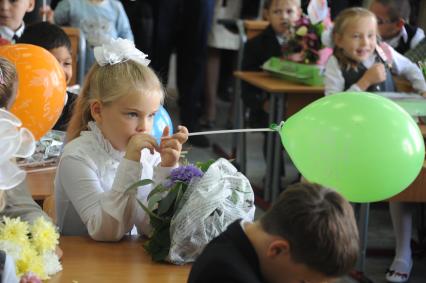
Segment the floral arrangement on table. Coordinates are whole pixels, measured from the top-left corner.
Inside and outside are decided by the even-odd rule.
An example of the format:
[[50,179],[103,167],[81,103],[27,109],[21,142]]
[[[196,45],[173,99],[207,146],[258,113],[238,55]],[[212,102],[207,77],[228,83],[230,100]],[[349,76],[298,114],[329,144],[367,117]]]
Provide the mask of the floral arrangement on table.
[[281,57],[272,57],[262,65],[263,69],[280,78],[302,84],[314,86],[319,86],[324,84],[323,71],[323,67],[332,53],[332,49],[324,46],[321,39],[322,34],[325,30],[331,24],[327,2],[326,0],[311,0],[308,6],[308,16],[302,15],[300,19],[290,29],[287,40],[283,42]]
[[59,235],[54,225],[42,217],[39,218],[31,225],[19,218],[11,219],[13,218],[3,217],[0,224],[0,250],[4,251],[13,258],[18,278],[32,274],[43,280],[48,279],[52,275],[63,269],[55,252],[56,247],[58,243]]
[[[195,164],[185,163],[171,171],[170,176],[161,184],[156,185],[148,196],[146,205],[139,200],[140,205],[149,216],[151,225],[153,229],[152,233],[144,245],[145,249],[151,256],[154,261],[167,261],[177,264],[181,264],[194,261],[208,242],[225,230],[228,225],[240,217],[252,221],[254,216],[254,195],[249,182],[245,176],[240,173],[224,158],[217,161],[199,162]],[[130,187],[129,190],[152,183],[152,180],[141,180]]]
[[321,21],[315,24],[311,23],[310,19],[306,16],[302,16],[296,23],[296,25],[292,28],[291,37],[288,41],[283,44],[282,53],[282,58],[290,61],[307,64],[317,64],[320,58],[320,50],[324,48],[321,39],[321,35],[325,28],[325,24]]

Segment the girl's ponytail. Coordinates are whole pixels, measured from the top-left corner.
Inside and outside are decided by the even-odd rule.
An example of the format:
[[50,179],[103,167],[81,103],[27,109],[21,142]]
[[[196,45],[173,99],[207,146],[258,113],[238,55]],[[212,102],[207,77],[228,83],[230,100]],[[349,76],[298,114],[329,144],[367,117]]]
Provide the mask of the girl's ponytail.
[[91,115],[90,104],[93,98],[91,96],[91,83],[94,75],[99,67],[96,63],[89,71],[85,79],[85,82],[79,95],[73,108],[73,112],[69,124],[67,128],[67,142],[71,141],[79,136],[81,131],[87,130],[87,125],[89,121],[93,120]]

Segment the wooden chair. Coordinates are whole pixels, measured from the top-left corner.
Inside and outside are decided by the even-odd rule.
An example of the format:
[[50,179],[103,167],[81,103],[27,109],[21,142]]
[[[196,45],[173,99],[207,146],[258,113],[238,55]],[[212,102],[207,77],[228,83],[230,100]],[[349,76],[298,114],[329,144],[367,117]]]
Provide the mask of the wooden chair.
[[82,85],[84,78],[84,74],[86,50],[86,41],[82,32],[78,28],[70,27],[62,27],[62,28],[68,36],[70,38],[72,50],[72,57],[73,63],[72,67],[73,71],[73,75],[71,80],[70,85],[78,84]]

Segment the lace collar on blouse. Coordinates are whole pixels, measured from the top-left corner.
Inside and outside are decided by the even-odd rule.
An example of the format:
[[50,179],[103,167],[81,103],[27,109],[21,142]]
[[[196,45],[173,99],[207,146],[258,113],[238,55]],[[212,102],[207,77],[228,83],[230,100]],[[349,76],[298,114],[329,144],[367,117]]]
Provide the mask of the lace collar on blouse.
[[125,152],[119,151],[115,149],[109,141],[103,135],[101,131],[93,120],[88,123],[88,129],[91,131],[83,131],[81,134],[82,136],[87,135],[92,135],[96,140],[100,147],[109,155],[114,159],[119,162],[124,156]]

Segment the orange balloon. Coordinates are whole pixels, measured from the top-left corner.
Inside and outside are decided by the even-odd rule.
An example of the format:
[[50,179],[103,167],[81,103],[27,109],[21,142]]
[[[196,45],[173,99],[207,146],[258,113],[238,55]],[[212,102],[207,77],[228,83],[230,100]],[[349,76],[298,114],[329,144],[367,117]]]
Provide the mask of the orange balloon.
[[66,90],[66,83],[65,76],[62,69],[54,56],[44,49],[35,45],[25,44],[15,44],[0,47],[0,55],[13,63],[16,67],[18,74],[18,86],[16,99],[10,110],[13,113],[22,121],[23,125],[33,133],[37,141],[53,127],[60,116],[64,105]]

